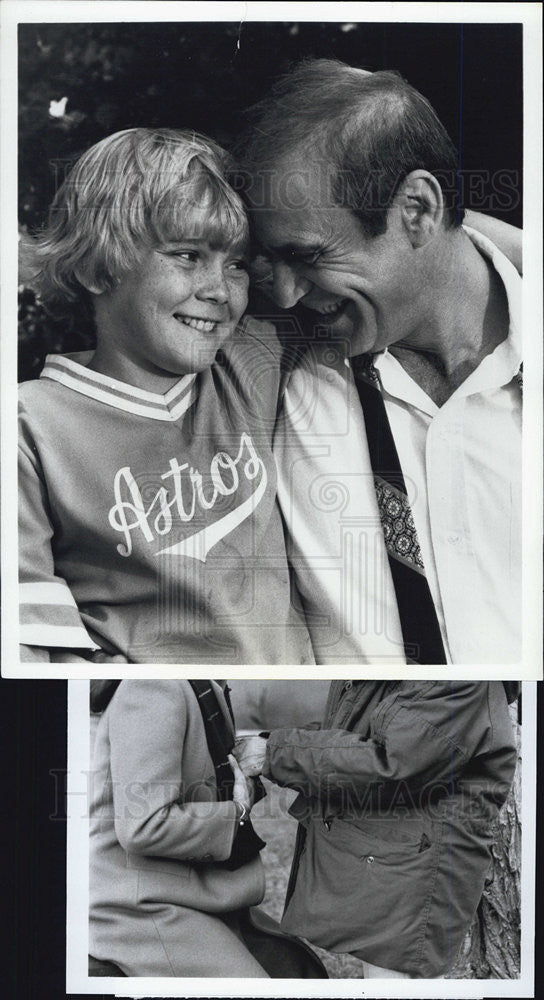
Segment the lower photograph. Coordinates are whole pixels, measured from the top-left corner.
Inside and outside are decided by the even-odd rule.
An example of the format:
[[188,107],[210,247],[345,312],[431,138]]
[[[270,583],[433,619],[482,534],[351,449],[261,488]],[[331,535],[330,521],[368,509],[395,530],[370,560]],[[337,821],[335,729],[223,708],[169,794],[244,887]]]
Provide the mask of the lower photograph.
[[[157,996],[441,996],[448,979],[448,996],[526,996],[522,980],[522,820],[528,816],[521,773],[534,753],[534,684],[523,684],[523,727],[521,684],[507,681],[126,679],[69,681],[68,802],[79,802],[68,814],[67,992]],[[383,980],[397,980],[390,994]],[[470,980],[478,982],[477,994],[470,991]],[[523,879],[533,863],[527,856]],[[354,980],[370,980],[363,989]]]

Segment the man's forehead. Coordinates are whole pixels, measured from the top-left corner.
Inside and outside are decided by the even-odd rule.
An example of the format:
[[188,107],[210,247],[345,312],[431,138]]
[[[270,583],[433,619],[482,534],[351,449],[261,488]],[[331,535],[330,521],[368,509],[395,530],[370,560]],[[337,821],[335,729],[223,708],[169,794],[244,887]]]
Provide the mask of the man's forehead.
[[327,209],[335,205],[334,192],[337,179],[337,169],[324,158],[315,160],[301,154],[293,154],[253,171],[248,195],[253,211],[261,208],[281,212],[311,211]]
[[282,209],[266,208],[253,210],[250,214],[252,232],[263,249],[282,254],[288,254],[292,251],[309,254],[336,246],[346,231],[346,210],[339,205],[325,210],[313,207],[298,209]]
[[272,166],[256,178],[256,183],[250,195],[252,228],[261,242],[270,248],[279,249],[295,248],[312,250],[328,239],[338,211],[331,188],[331,170],[329,166],[306,162],[299,158],[281,162],[276,166]]

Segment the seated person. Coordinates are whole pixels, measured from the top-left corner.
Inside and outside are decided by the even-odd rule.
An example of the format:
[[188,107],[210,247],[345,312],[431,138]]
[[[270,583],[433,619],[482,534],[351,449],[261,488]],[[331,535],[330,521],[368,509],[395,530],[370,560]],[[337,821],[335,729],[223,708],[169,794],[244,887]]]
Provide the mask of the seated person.
[[253,111],[251,131],[241,155],[255,241],[261,252],[261,287],[268,288],[277,307],[296,311],[304,344],[282,400],[284,419],[275,436],[279,499],[289,537],[289,550],[318,663],[383,662],[402,664],[519,663],[522,655],[522,563],[521,552],[522,407],[521,278],[500,244],[518,265],[519,233],[495,221],[473,219],[463,226],[458,153],[427,99],[393,71],[367,72],[333,60],[306,60],[280,79]]
[[30,250],[34,282],[45,302],[73,301],[94,312],[97,350],[81,356],[49,356],[39,380],[23,384],[20,395],[20,574],[22,659],[150,662],[313,663],[307,628],[292,607],[282,523],[276,504],[276,476],[271,444],[280,381],[279,346],[273,327],[248,319],[239,325],[247,303],[247,219],[240,200],[226,181],[227,155],[212,142],[192,133],[141,128],[126,130],[103,139],[81,157],[53,201],[49,226]]
[[284,931],[304,936],[314,945],[355,956],[365,962],[365,977],[432,978],[450,975],[465,934],[469,930],[492,865],[497,814],[507,797],[516,766],[516,745],[508,704],[518,696],[518,683],[497,681],[339,680],[332,682],[322,728],[276,728],[266,735],[241,737],[233,751],[246,777],[260,775],[299,793],[289,812],[300,822],[282,924]]
[[310,948],[284,934],[264,912],[248,910],[264,898],[265,878],[259,851],[265,846],[252,828],[248,813],[261,787],[245,777],[230,753],[234,740],[234,723],[225,682],[177,680],[129,680],[93,683],[92,707],[102,711],[96,728],[90,798],[90,951],[93,959],[114,964],[124,976],[259,977],[327,977],[323,967]]

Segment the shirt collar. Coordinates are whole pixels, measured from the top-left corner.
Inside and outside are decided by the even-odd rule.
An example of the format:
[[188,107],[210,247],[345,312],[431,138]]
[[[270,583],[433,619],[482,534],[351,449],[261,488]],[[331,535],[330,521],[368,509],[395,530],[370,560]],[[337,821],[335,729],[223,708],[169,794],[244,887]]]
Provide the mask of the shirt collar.
[[92,351],[69,355],[48,355],[40,377],[52,379],[77,392],[117,409],[151,419],[172,422],[178,420],[190,407],[197,395],[196,373],[184,374],[169,391],[163,395],[143,390],[103,374],[90,370],[87,365],[92,356]]
[[[486,356],[455,392],[452,397],[465,396],[506,385],[519,373],[521,364],[521,277],[515,267],[501,251],[487,238],[469,227],[463,226],[464,230],[479,251],[488,258],[502,280],[508,301],[509,317],[509,335],[490,354]],[[380,375],[384,389],[393,395],[397,395],[423,411],[433,415],[437,412],[438,407],[406,372],[398,360],[386,350],[374,357],[374,364]]]
[[484,358],[478,367],[467,379],[461,388],[466,385],[470,392],[480,391],[487,388],[497,388],[510,382],[519,372],[522,360],[521,303],[522,280],[516,268],[500,250],[487,238],[469,227],[463,227],[478,250],[488,258],[501,279],[507,296],[509,315],[509,334],[489,355]]

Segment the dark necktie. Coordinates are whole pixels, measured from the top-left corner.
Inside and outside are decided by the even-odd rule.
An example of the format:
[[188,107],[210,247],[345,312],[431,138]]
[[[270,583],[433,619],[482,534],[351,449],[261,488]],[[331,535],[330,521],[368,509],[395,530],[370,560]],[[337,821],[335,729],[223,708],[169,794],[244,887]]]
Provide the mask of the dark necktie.
[[409,503],[405,482],[382,396],[379,376],[369,355],[361,355],[350,360],[365,420],[367,438],[379,512],[397,602],[407,662],[425,664],[447,663],[435,608],[426,576],[412,512]]

